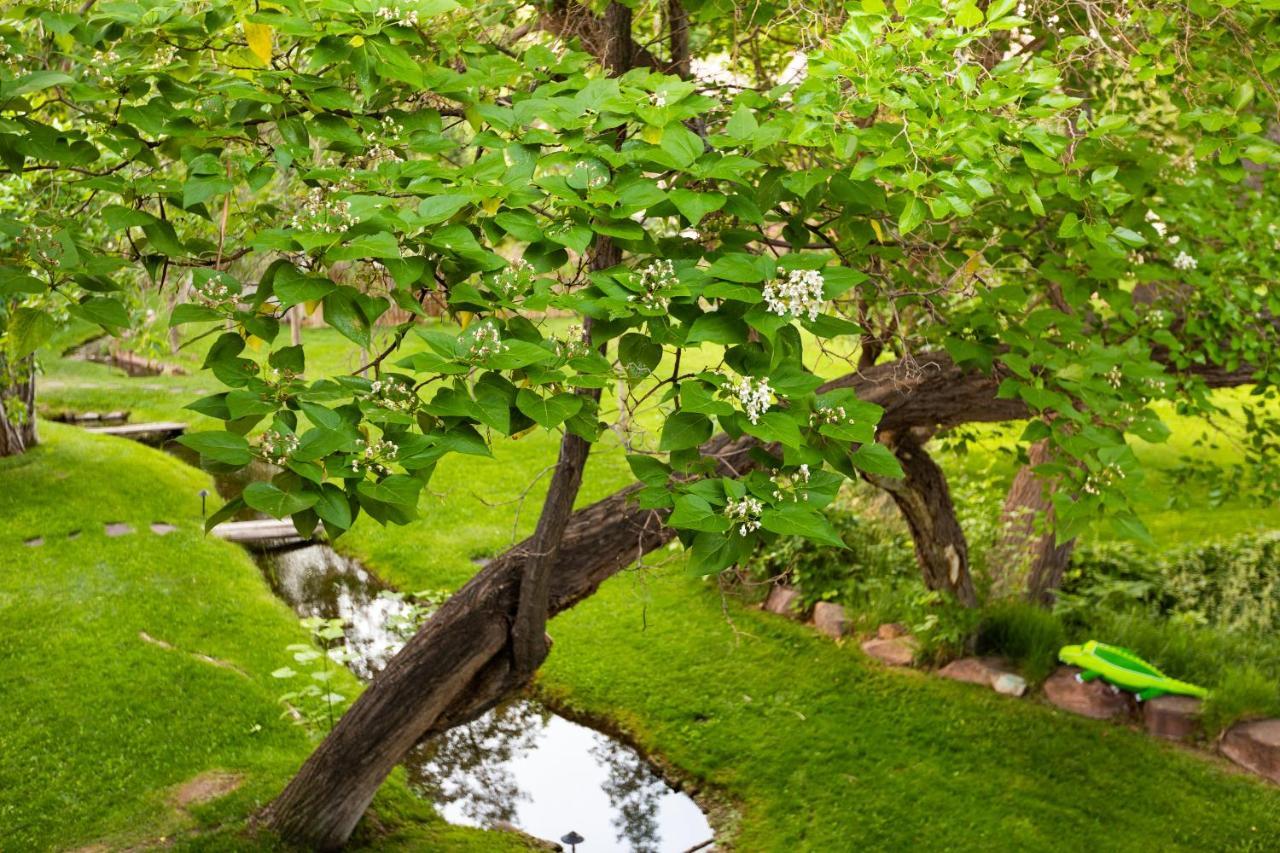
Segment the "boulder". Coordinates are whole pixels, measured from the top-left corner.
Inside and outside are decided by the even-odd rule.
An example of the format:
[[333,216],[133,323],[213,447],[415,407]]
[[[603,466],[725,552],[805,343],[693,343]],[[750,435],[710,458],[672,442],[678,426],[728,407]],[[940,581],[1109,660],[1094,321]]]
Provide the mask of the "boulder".
[[1156,736],[1174,740],[1184,740],[1193,737],[1200,728],[1201,700],[1193,697],[1176,695],[1164,695],[1143,703],[1143,722],[1148,733]]
[[907,627],[901,623],[887,623],[879,626],[877,630],[877,637],[882,640],[893,639],[906,636],[909,634]]
[[862,643],[862,650],[872,657],[886,664],[893,666],[909,666],[913,665],[918,646],[914,638],[908,635],[889,639],[873,639]]
[[1016,697],[1022,697],[1027,691],[1028,685],[1025,679],[1016,673],[1001,673],[992,684],[994,690],[999,693]]
[[792,587],[777,585],[772,587],[763,605],[763,609],[768,612],[793,618],[797,616],[800,602],[800,591]]
[[994,657],[968,657],[954,660],[938,671],[939,675],[946,678],[988,687],[992,687],[999,676],[1011,671],[1011,667],[1002,659]]
[[1280,784],[1280,719],[1268,719],[1237,723],[1224,734],[1220,743],[1220,751],[1235,763],[1273,782]]
[[1101,679],[1095,679],[1089,682],[1081,682],[1076,678],[1081,672],[1080,668],[1063,666],[1057,669],[1044,684],[1045,695],[1051,703],[1067,711],[1096,719],[1105,719],[1132,714],[1136,704],[1132,695],[1116,689]]
[[829,602],[820,602],[814,606],[813,621],[815,628],[820,632],[834,639],[843,638],[848,632],[848,626],[844,609],[841,605]]

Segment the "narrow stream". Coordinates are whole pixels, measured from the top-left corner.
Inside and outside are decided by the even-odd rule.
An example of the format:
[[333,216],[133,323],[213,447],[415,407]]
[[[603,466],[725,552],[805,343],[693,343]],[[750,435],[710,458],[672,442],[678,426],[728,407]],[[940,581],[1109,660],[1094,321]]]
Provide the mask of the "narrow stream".
[[[690,797],[671,788],[634,749],[602,733],[560,717],[533,700],[519,699],[497,707],[476,721],[417,747],[406,763],[411,783],[423,796],[433,800],[449,822],[485,827],[514,827],[539,838],[555,840],[572,831],[583,837],[579,851],[636,851],[640,853],[679,853],[706,842],[714,835],[704,815]],[[361,679],[369,680],[414,632],[415,605],[358,564],[322,544],[264,552],[257,557],[271,588],[302,617],[342,618],[349,666]]]

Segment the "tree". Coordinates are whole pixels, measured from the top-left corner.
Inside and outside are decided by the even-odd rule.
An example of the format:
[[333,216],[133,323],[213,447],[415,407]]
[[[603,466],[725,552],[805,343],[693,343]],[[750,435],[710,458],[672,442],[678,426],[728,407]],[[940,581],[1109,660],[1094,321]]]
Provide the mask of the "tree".
[[[434,0],[388,5],[216,2],[196,8],[146,0],[87,7],[83,16],[35,5],[8,9],[0,34],[12,59],[0,79],[0,163],[28,190],[0,222],[7,343],[28,358],[52,332],[55,309],[121,329],[138,294],[190,279],[190,299],[174,307],[169,321],[211,341],[205,365],[228,389],[190,404],[226,426],[184,438],[211,469],[267,459],[283,469],[210,518],[211,523],[247,506],[339,537],[362,512],[387,525],[409,521],[437,462],[449,453],[487,455],[490,444],[538,428],[562,433],[559,459],[535,534],[477,574],[423,628],[353,705],[264,818],[289,839],[323,848],[342,845],[388,771],[419,739],[475,716],[526,682],[546,655],[545,620],[641,554],[679,536],[695,572],[717,573],[779,534],[841,546],[820,511],[848,478],[864,476],[891,492],[910,522],[926,579],[973,604],[974,587],[945,478],[925,446],[935,432],[977,421],[1027,420],[1023,442],[1044,447],[1057,542],[1103,520],[1142,536],[1131,503],[1142,469],[1128,442],[1167,434],[1151,403],[1168,399],[1191,411],[1213,411],[1210,386],[1274,379],[1274,272],[1275,173],[1241,165],[1274,163],[1276,24],[1264,1],[1186,9],[1162,2],[1019,12],[1010,0],[941,6],[874,2],[816,17],[785,7],[732,8],[671,2],[660,11]],[[620,414],[656,423],[655,436],[623,435],[636,485],[572,513],[588,450]],[[368,359],[348,375],[314,376],[303,345],[276,343],[286,311],[311,304]],[[375,349],[375,325],[393,304],[411,316]],[[442,299],[452,322],[431,322],[422,304]]]

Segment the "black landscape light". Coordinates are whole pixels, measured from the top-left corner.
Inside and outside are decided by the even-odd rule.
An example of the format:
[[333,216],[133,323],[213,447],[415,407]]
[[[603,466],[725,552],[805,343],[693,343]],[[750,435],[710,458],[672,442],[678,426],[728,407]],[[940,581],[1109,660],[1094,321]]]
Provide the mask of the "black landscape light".
[[206,517],[206,500],[209,493],[207,489],[201,489],[198,493],[201,499],[202,507],[202,518]]
[[571,831],[559,839],[562,843],[570,845],[571,849],[571,853],[576,853],[576,845],[583,842],[585,839],[575,831]]

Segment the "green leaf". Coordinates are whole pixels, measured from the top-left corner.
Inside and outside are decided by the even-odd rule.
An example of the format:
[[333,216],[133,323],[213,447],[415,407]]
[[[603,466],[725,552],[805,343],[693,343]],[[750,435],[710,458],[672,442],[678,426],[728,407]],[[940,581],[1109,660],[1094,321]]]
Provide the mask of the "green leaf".
[[894,454],[882,444],[876,443],[869,443],[861,446],[851,457],[851,461],[856,468],[871,474],[899,478],[904,476],[900,463]]
[[783,535],[799,536],[816,542],[845,548],[845,544],[829,521],[819,512],[799,503],[791,503],[775,508],[765,509],[761,515],[761,525],[763,529]]
[[448,220],[464,207],[471,203],[471,199],[464,195],[442,195],[426,198],[420,204],[417,211],[420,218],[419,224],[424,225],[436,224]]
[[664,425],[658,449],[665,451],[675,451],[697,447],[710,438],[713,430],[711,420],[704,415],[688,412],[677,412],[669,417]]
[[321,485],[321,491],[313,508],[328,529],[335,533],[349,529],[353,521],[350,502],[347,495],[342,489],[331,483],[326,483]]
[[188,323],[216,321],[222,319],[222,315],[208,306],[192,303],[184,303],[175,307],[170,318],[170,327]]
[[262,482],[255,482],[248,485],[242,493],[242,498],[248,506],[276,518],[283,518],[314,506],[318,500],[317,493],[306,491],[284,491],[272,483]]
[[674,189],[669,191],[668,196],[675,206],[691,225],[696,227],[704,216],[722,208],[727,201],[727,197],[721,193],[709,192],[700,192],[684,189]]
[[706,272],[710,276],[728,281],[747,284],[762,282],[774,275],[775,265],[772,259],[763,256],[740,253],[732,253],[724,256],[716,260]]
[[235,466],[243,466],[249,464],[254,458],[248,442],[243,436],[226,431],[206,431],[185,434],[177,439],[178,443],[197,451],[203,458],[213,461]]
[[518,410],[545,428],[551,429],[578,413],[584,403],[583,397],[575,394],[562,393],[546,398],[528,389],[520,389],[517,395],[516,404]]
[[45,310],[29,307],[21,307],[13,312],[9,333],[16,358],[22,358],[34,352],[48,340],[56,329],[56,325],[52,317]]
[[694,162],[704,151],[704,145],[703,140],[680,123],[673,123],[664,127],[660,148],[669,155],[678,167],[686,168]]
[[85,319],[113,330],[121,330],[129,326],[130,318],[126,309],[118,300],[108,297],[91,297],[78,305],[72,306],[71,311]]
[[671,527],[688,530],[717,533],[727,532],[730,527],[730,520],[721,513],[716,511],[708,501],[696,495],[687,494],[676,497],[674,510],[665,522]]
[[905,205],[898,219],[898,228],[900,233],[904,235],[909,233],[923,222],[927,211],[926,205],[920,199],[912,197]]
[[0,81],[0,99],[7,99],[39,91],[56,86],[64,85],[75,82],[74,78],[64,72],[43,70],[28,74],[11,81]]

